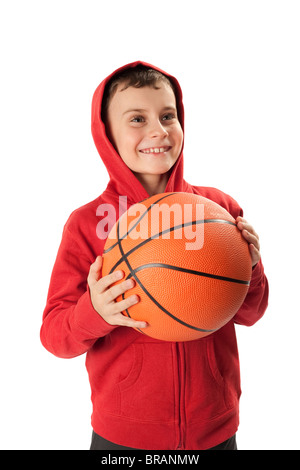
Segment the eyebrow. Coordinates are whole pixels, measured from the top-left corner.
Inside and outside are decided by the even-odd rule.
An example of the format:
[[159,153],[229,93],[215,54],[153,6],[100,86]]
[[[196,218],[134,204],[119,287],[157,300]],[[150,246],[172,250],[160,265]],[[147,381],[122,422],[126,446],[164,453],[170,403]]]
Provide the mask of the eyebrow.
[[[133,108],[128,110],[127,110],[122,114],[124,115],[131,112],[136,112],[140,113],[147,112],[147,110],[145,109],[141,109]],[[173,106],[167,106],[162,109],[163,113],[165,111],[172,111],[177,112],[177,109]]]
[[126,111],[122,114],[124,115],[131,112],[137,112],[141,113],[147,111],[144,109],[130,109]]

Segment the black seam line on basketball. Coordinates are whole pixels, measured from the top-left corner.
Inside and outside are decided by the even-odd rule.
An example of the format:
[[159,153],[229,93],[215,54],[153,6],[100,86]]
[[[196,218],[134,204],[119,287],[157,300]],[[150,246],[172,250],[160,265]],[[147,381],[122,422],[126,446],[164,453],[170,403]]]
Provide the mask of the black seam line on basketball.
[[120,252],[126,263],[130,273],[128,277],[133,277],[140,286],[145,293],[159,309],[165,313],[179,323],[191,329],[202,332],[206,332],[210,333],[215,331],[217,330],[208,330],[199,328],[189,324],[178,318],[172,314],[161,305],[147,290],[143,284],[140,280],[136,275],[134,270],[132,268],[123,250],[122,243],[121,245],[121,240],[119,237],[119,224],[118,222],[117,228],[117,232],[119,248]]
[[[129,308],[125,309],[126,314],[130,319],[131,317],[129,312],[128,309]],[[136,331],[137,329],[140,333],[145,334],[140,328],[136,328]],[[122,295],[122,299],[125,300],[125,295],[124,292]]]
[[[161,236],[174,231],[178,229],[181,229],[188,226],[201,224],[208,223],[222,223],[231,225],[236,226],[236,224],[230,221],[225,220],[221,219],[207,219],[201,220],[203,219],[200,220],[192,221],[172,227],[171,227],[152,236],[144,240],[140,243],[127,252],[126,256],[129,257],[128,256],[153,239],[157,239]],[[109,274],[111,274],[117,267],[120,264],[124,261],[123,255],[111,269]]]
[[136,275],[135,271],[138,271],[136,270],[135,270],[129,274],[127,278],[129,280],[132,276],[136,280],[142,289],[149,298],[159,309],[165,313],[170,317],[177,322],[190,329],[192,329],[201,332],[208,332],[210,333],[216,331],[215,329],[210,330],[206,329],[199,328],[185,322],[174,315],[162,306],[149,292],[145,287],[140,280]]
[[[118,221],[117,229],[118,243],[120,252],[122,256],[123,258],[124,256],[124,252],[121,244],[121,240],[119,237],[119,223]],[[133,271],[130,264],[126,258],[125,261],[127,265],[130,272],[130,273],[127,277],[127,279],[133,275],[134,275]],[[140,283],[138,278],[135,275],[135,278],[137,281],[141,286],[143,288],[142,284]],[[129,318],[131,318],[130,314],[129,313],[127,308],[126,311],[126,312]],[[140,331],[142,334],[146,335],[145,334],[142,330],[138,329],[136,330]],[[122,296],[123,300],[125,297],[125,296],[123,293]]]
[[[147,209],[140,217],[135,224],[129,231],[120,238],[123,239],[134,229],[147,213],[151,210],[152,206],[156,204],[162,200],[175,194],[176,193],[167,193],[169,194],[165,195],[156,201],[151,204]],[[102,252],[105,254],[112,250],[114,248],[118,245],[118,242],[116,242],[116,243],[107,249]]]
[[[130,318],[131,318],[130,314],[128,310],[128,309],[129,308],[125,309],[126,315]],[[137,329],[140,333],[145,334],[140,328],[136,328],[136,331]],[[123,292],[122,297],[122,299],[125,300],[125,296]]]
[[218,275],[203,272],[189,269],[176,266],[167,264],[159,263],[150,263],[137,267],[134,271],[135,273],[140,271],[144,269],[153,268],[163,268],[177,271],[209,278],[229,282],[245,285],[249,286],[250,285],[250,281],[246,281]]

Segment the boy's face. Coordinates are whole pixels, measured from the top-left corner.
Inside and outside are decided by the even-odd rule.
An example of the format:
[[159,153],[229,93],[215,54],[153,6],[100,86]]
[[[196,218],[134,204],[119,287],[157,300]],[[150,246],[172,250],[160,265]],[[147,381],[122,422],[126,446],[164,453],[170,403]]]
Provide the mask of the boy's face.
[[161,81],[157,83],[158,89],[147,87],[138,88],[130,87],[122,91],[122,83],[118,88],[109,105],[107,115],[107,129],[109,137],[122,159],[133,172],[142,176],[151,175],[161,175],[167,173],[172,167],[180,155],[183,142],[183,132],[177,116],[176,99],[173,91],[169,85]]

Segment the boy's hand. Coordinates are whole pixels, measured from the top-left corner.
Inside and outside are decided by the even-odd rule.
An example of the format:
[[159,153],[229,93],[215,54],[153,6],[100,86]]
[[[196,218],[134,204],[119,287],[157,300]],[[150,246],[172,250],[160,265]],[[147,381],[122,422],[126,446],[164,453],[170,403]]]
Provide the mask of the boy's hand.
[[123,315],[121,312],[124,311],[139,301],[138,295],[131,296],[124,300],[117,302],[114,300],[135,285],[135,281],[131,279],[123,282],[114,286],[111,285],[124,277],[124,273],[121,271],[117,271],[101,278],[102,257],[98,256],[95,262],[91,265],[87,281],[90,291],[90,295],[93,307],[102,318],[108,323],[113,325],[125,326],[139,328],[144,328],[147,326],[147,322],[136,321]]
[[252,261],[252,267],[254,267],[259,261],[261,256],[260,253],[260,248],[259,237],[251,225],[243,218],[239,216],[236,220],[237,226],[240,231],[245,239],[249,244],[249,248]]

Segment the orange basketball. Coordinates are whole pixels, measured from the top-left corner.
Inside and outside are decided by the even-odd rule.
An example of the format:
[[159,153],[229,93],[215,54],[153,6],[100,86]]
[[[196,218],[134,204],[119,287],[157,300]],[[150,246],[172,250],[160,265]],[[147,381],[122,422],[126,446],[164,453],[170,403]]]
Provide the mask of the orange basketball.
[[133,278],[137,285],[121,296],[118,300],[137,293],[141,301],[122,313],[129,317],[146,322],[150,325],[139,332],[154,338],[168,341],[188,341],[206,336],[219,329],[232,319],[244,301],[251,279],[251,259],[247,243],[243,238],[233,218],[226,210],[210,200],[194,194],[184,193],[166,193],[153,196],[140,203],[131,206],[120,218],[111,231],[106,241],[103,257],[102,276],[117,270],[125,271],[125,279]]

